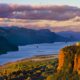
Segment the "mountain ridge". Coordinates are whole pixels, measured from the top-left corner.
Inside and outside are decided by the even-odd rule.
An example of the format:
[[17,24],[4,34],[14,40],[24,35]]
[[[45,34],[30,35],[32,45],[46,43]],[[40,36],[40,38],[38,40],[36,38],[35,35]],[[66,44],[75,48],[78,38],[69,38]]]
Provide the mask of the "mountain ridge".
[[80,41],[80,32],[70,31],[60,31],[62,32],[57,32],[57,34],[61,35],[61,36],[73,39],[77,41]]
[[69,41],[69,39],[61,36],[55,33],[50,31],[51,30],[45,29],[36,30],[30,29],[17,27],[13,26],[14,27],[0,27],[0,32],[1,30],[0,35],[1,35],[5,37],[13,44],[18,45],[16,46],[23,45],[31,44],[42,43],[46,43],[59,42]]

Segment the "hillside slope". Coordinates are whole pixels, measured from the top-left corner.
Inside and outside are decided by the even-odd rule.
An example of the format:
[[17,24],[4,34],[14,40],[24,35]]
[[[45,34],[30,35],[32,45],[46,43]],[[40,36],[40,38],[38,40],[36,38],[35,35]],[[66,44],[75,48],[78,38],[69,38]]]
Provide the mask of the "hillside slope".
[[0,35],[2,35],[7,38],[10,42],[16,45],[23,45],[30,44],[43,43],[47,43],[58,42],[69,41],[69,39],[63,37],[56,34],[56,33],[49,31],[51,30],[46,29],[36,30],[24,28],[14,27],[9,27],[11,28],[7,27],[3,28],[1,26],[0,31]]
[[8,51],[14,51],[18,50],[18,47],[10,43],[7,39],[2,36],[0,36],[0,54],[6,53]]

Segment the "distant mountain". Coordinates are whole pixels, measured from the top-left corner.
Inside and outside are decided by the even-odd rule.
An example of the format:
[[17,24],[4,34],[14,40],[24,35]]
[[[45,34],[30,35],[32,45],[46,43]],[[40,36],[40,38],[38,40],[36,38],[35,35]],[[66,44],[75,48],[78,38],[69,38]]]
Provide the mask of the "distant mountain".
[[6,53],[8,51],[14,51],[18,50],[18,47],[10,43],[5,37],[1,36],[0,37],[0,54]]
[[56,33],[49,31],[51,30],[46,29],[36,30],[24,28],[14,27],[3,27],[5,28],[1,27],[0,28],[0,35],[1,35],[7,38],[9,41],[10,42],[15,45],[24,45],[29,44],[42,43],[47,43],[58,42],[69,41],[69,39],[63,37],[56,34]]
[[65,37],[69,38],[71,40],[75,40],[79,41],[80,39],[80,32],[68,31],[61,31],[63,32],[58,32],[57,34],[62,36]]

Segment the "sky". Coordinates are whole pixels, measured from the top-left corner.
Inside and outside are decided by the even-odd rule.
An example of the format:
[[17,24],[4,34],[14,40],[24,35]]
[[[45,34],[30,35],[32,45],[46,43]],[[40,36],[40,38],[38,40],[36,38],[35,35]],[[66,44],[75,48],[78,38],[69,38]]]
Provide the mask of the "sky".
[[32,5],[67,5],[80,7],[80,0],[0,0],[0,3],[15,4],[19,4]]
[[[76,31],[80,32],[80,4],[80,0],[0,0],[0,25],[3,26],[15,26],[28,27],[29,25],[29,28],[47,28],[53,31],[53,30],[56,31],[66,31],[70,30],[72,31]],[[69,5],[67,6],[53,6],[55,5]],[[32,5],[30,6],[22,6],[24,5]],[[17,5],[11,5],[14,4],[19,4],[19,6]],[[41,6],[45,6],[46,7],[41,7]],[[5,5],[8,4],[10,5]],[[79,8],[77,8],[78,6]],[[47,5],[49,6],[46,6]],[[38,6],[40,7],[37,7]],[[73,6],[75,7],[72,7]]]

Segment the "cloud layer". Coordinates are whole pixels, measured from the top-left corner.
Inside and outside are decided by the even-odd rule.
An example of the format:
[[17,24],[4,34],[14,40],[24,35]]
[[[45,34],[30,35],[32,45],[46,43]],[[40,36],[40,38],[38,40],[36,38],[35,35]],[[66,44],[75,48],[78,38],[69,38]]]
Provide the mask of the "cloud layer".
[[80,33],[80,8],[68,6],[30,6],[18,5],[14,5],[0,4],[0,26],[16,26],[29,28],[38,29],[46,28],[51,30],[52,31],[70,31],[68,30],[73,31],[79,31]]
[[77,16],[77,17],[67,20],[63,21],[62,19],[62,21],[54,20],[33,20],[19,19],[14,19],[4,18],[0,18],[0,26],[15,26],[28,28],[35,29],[41,29],[45,28],[46,29],[50,29],[52,31],[58,31],[56,32],[63,31],[76,31],[80,32],[80,17]]
[[50,20],[67,20],[73,18],[77,16],[80,16],[80,8],[68,6],[30,6],[18,5],[14,5],[0,4],[0,17],[3,18],[11,18],[26,19],[35,19]]

